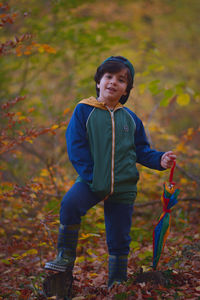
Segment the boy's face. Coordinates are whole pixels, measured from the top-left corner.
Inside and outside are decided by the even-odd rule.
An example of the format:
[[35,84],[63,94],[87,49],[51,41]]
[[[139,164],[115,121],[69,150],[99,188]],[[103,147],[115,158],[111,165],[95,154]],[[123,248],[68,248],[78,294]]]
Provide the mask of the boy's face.
[[122,96],[127,94],[126,88],[127,90],[127,85],[128,81],[127,76],[127,69],[125,68],[120,71],[116,73],[105,73],[101,79],[99,84],[96,85],[99,89],[99,96],[98,100],[103,101],[108,104],[111,103],[118,103],[121,97]]

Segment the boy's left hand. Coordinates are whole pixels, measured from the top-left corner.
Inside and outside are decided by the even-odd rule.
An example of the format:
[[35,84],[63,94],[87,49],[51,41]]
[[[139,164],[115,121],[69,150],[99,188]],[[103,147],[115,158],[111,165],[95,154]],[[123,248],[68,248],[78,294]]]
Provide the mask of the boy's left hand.
[[176,155],[171,151],[167,151],[169,152],[166,152],[162,155],[161,160],[161,166],[165,169],[171,168],[173,163],[176,159]]

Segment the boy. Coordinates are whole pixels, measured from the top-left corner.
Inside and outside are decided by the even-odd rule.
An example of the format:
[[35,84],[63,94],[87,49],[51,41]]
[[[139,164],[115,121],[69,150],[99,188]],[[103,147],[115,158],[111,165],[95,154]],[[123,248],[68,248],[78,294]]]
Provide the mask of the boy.
[[137,192],[136,186],[139,176],[136,166],[136,162],[153,169],[162,170],[170,167],[176,158],[175,154],[171,151],[165,153],[151,149],[147,139],[142,122],[134,113],[123,105],[127,100],[133,86],[134,76],[134,69],[130,61],[121,56],[111,56],[99,66],[95,75],[97,98],[92,97],[80,101],[76,107],[68,126],[66,134],[68,154],[71,162],[79,175],[76,182],[63,198],[60,213],[60,224],[58,240],[58,257],[53,261],[46,263],[45,268],[62,272],[73,268],[76,256],[76,249],[81,218],[88,210],[99,202],[104,200],[104,210],[106,229],[106,236],[109,254],[109,271],[108,288],[116,282],[122,282],[127,280],[127,259],[129,251],[130,237],[130,231],[132,219],[133,205]]

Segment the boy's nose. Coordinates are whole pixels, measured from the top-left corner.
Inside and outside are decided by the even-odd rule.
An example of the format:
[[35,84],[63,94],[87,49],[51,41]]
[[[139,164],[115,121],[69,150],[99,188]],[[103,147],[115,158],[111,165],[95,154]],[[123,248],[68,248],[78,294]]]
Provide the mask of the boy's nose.
[[116,78],[113,77],[111,80],[112,85],[113,84],[116,84],[117,81]]

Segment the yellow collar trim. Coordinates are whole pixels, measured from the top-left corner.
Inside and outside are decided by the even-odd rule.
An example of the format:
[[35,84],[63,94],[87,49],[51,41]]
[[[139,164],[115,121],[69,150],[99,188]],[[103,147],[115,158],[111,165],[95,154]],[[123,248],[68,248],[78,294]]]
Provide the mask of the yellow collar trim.
[[[98,108],[105,110],[109,110],[108,109],[105,103],[106,102],[101,102],[96,99],[96,98],[92,96],[86,99],[81,100],[79,103],[85,104]],[[115,110],[119,108],[121,108],[124,106],[120,103],[117,103],[117,104],[114,109]]]

